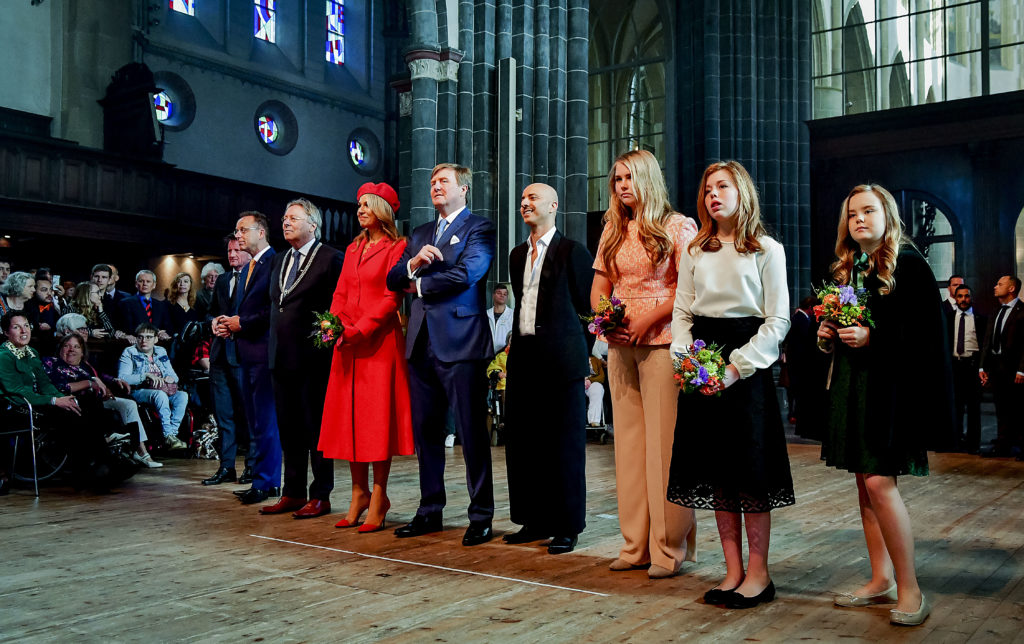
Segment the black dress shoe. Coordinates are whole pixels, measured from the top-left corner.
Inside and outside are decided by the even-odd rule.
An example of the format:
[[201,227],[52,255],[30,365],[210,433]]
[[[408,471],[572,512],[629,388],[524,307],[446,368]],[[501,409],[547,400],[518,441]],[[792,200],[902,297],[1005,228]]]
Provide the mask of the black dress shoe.
[[527,543],[547,539],[550,535],[541,534],[530,529],[530,527],[524,525],[518,532],[505,534],[501,539],[506,543],[514,545]]
[[771,580],[767,587],[755,597],[746,597],[734,591],[730,592],[725,602],[725,607],[731,609],[746,609],[755,607],[761,603],[767,603],[773,601],[775,597],[776,591],[774,584]]
[[462,546],[473,546],[482,544],[492,539],[493,535],[492,528],[490,523],[471,523],[467,529],[462,541]]
[[226,482],[236,482],[236,470],[222,467],[213,476],[202,481],[202,485],[207,486],[220,484]]
[[252,467],[246,466],[243,471],[242,475],[238,478],[238,483],[243,485],[247,484],[251,484],[253,480],[253,472]]
[[571,536],[556,536],[551,539],[547,549],[548,553],[554,555],[567,553],[572,551],[578,542],[578,535],[573,535]]
[[239,495],[239,499],[242,504],[253,504],[261,502],[271,497],[279,496],[280,493],[279,488],[261,489],[251,488]]
[[443,530],[441,515],[425,516],[417,514],[411,522],[398,528],[394,532],[395,536],[399,538],[405,538],[419,536],[430,533],[439,532]]

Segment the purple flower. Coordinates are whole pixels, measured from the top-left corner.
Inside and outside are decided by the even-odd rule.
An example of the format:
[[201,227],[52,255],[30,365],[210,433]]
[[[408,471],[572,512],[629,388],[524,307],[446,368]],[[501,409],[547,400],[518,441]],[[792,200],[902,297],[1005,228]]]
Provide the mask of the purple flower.
[[838,293],[841,305],[856,304],[857,298],[854,288],[848,285],[838,287]]
[[693,347],[695,351],[700,351],[700,350],[705,348],[706,346],[705,342],[699,339],[698,339],[693,342]]
[[621,300],[614,296],[613,295],[610,299],[610,303],[611,303],[613,307],[617,307],[621,305]]
[[707,370],[704,366],[700,366],[697,373],[696,377],[690,380],[690,384],[697,386],[705,385],[708,381],[709,375]]
[[592,322],[588,325],[588,329],[592,334],[596,335],[600,333],[600,327],[596,322]]

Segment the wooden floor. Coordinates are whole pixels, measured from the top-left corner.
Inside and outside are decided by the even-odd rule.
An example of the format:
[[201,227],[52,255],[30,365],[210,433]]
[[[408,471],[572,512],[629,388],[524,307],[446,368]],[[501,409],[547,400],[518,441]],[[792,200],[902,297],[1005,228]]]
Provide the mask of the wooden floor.
[[[677,578],[651,582],[644,572],[613,573],[606,569],[620,547],[614,489],[613,447],[588,445],[588,526],[575,553],[552,557],[537,545],[509,546],[498,540],[471,549],[460,546],[467,500],[460,449],[450,450],[448,473],[449,506],[444,533],[399,541],[388,531],[365,535],[332,527],[348,498],[347,468],[338,464],[337,513],[320,519],[295,521],[289,515],[264,517],[233,499],[233,485],[204,488],[198,482],[215,470],[215,462],[167,459],[164,469],[143,471],[115,495],[94,496],[59,487],[46,488],[37,502],[26,489],[0,499],[0,641],[120,642],[214,641],[319,642],[467,642],[850,641],[1024,642],[1024,463],[951,454],[931,455],[932,476],[900,480],[915,526],[920,582],[935,604],[934,614],[921,628],[890,627],[886,608],[835,609],[829,592],[860,586],[868,572],[852,476],[821,466],[815,444],[789,445],[798,504],[773,513],[772,572],[780,597],[771,604],[750,611],[730,611],[701,603],[701,594],[717,582],[724,570],[712,512],[699,511],[698,561]],[[415,459],[396,459],[391,486],[394,522],[412,517],[417,496]],[[494,448],[498,534],[509,530],[503,449]]]

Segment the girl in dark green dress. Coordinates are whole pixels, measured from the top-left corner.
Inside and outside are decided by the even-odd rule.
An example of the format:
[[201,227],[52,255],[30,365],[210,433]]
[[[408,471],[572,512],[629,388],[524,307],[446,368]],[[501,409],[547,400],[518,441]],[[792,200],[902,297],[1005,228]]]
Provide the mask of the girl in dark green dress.
[[857,607],[896,602],[889,618],[893,624],[916,625],[924,621],[931,607],[919,588],[914,565],[914,544],[909,515],[897,487],[897,475],[927,475],[926,435],[946,431],[952,419],[950,376],[943,319],[935,279],[927,263],[905,234],[893,196],[879,185],[861,185],[852,190],[842,207],[832,273],[835,283],[866,288],[874,327],[839,327],[830,321],[822,322],[817,334],[833,353],[822,455],[827,464],[856,474],[862,521],[873,578],[861,588],[835,596],[836,606]]

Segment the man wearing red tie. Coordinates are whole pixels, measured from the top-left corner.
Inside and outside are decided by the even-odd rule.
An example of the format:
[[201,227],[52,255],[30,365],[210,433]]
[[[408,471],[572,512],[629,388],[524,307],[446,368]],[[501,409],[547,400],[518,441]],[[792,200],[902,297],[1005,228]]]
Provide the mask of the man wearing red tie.
[[131,335],[139,324],[148,323],[159,329],[158,339],[162,341],[170,340],[170,336],[167,330],[171,328],[170,312],[167,302],[153,299],[152,294],[156,286],[156,277],[153,272],[145,269],[137,273],[135,282],[137,290],[136,294],[123,299],[117,303],[118,313],[116,324],[119,330]]

